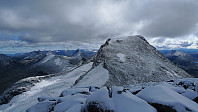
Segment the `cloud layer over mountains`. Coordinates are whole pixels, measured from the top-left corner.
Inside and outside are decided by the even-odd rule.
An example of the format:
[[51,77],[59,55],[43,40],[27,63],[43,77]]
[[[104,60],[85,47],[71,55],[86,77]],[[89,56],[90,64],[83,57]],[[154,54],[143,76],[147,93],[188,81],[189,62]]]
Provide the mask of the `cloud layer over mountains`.
[[[138,34],[145,36],[153,45],[161,47],[172,47],[166,43],[173,44],[173,47],[196,48],[198,40],[197,36],[198,36],[198,0],[149,0],[145,1],[135,0],[102,0],[98,1],[92,0],[31,0],[2,0],[0,3],[0,42],[7,42],[9,46],[33,46],[38,45],[42,46],[42,44],[47,42],[51,43],[76,41],[90,43],[99,42],[111,37]],[[5,47],[2,43],[0,47]],[[175,40],[180,40],[179,42],[175,42]],[[15,44],[17,40],[17,44]]]

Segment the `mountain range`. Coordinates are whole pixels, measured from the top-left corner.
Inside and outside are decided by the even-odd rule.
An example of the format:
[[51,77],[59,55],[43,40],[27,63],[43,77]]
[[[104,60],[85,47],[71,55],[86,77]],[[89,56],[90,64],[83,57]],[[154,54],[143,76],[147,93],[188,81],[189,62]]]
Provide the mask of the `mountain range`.
[[77,49],[79,50],[72,50],[64,51],[66,50],[48,51],[32,51],[34,52],[16,54],[7,56],[2,54],[0,56],[0,76],[2,77],[0,80],[0,85],[1,83],[0,90],[0,94],[1,94],[7,89],[13,85],[16,82],[22,79],[29,77],[39,76],[43,76],[51,74],[59,73],[64,71],[65,72],[69,71],[80,65],[84,62],[91,58],[94,55],[95,51],[81,50]]
[[[174,58],[172,62],[162,55],[156,48],[149,44],[143,36],[136,35],[134,36],[128,36],[121,39],[108,39],[100,48],[96,54],[86,58],[81,55],[80,50],[70,51],[76,54],[70,54],[70,52],[54,51],[42,52],[44,56],[40,55],[34,59],[28,59],[30,57],[18,58],[18,62],[23,62],[27,59],[28,60],[24,62],[33,63],[30,67],[31,69],[36,68],[34,71],[40,69],[50,71],[54,69],[59,73],[50,74],[48,75],[25,78],[17,82],[1,96],[1,100],[0,111],[7,112],[85,112],[132,112],[130,111],[139,112],[197,112],[198,108],[198,79],[193,77],[189,74],[177,66],[173,63],[175,59],[184,60],[195,60],[189,56],[177,51],[171,52],[163,55],[170,57],[178,56],[180,58]],[[65,69],[58,66],[63,64],[68,69]],[[43,57],[37,61],[33,61],[39,57]],[[64,55],[69,54],[69,57]],[[92,54],[90,51],[88,54]],[[46,66],[46,68],[41,68]]]

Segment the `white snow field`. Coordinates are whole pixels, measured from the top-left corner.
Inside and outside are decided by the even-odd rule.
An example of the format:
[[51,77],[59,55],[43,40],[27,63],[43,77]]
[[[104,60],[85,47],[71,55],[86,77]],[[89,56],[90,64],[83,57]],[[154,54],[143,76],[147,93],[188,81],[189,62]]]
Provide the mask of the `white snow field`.
[[104,85],[108,80],[109,79],[109,75],[108,70],[107,70],[103,67],[103,63],[102,63],[90,71],[84,76],[82,80],[80,80],[80,81],[76,86],[86,87],[91,86],[96,86],[100,87]]
[[[49,112],[47,111],[54,112],[198,112],[198,104],[191,99],[187,97],[183,94],[187,93],[187,96],[195,95],[198,96],[198,79],[187,79],[177,80],[170,82],[156,82],[144,83],[130,86],[126,87],[116,86],[112,86],[111,88],[107,87],[97,87],[93,86],[87,87],[75,87],[65,90],[61,93],[59,97],[39,97],[38,100],[40,102],[28,109],[28,112]],[[188,87],[184,89],[187,85]]]
[[120,61],[125,62],[125,55],[121,53],[119,53],[118,52],[117,57],[119,57]]
[[138,93],[137,96],[141,98],[150,103],[156,103],[165,105],[172,106],[176,111],[181,112],[187,108],[192,111],[194,112],[198,111],[198,104],[187,98],[182,95],[181,95],[169,88],[165,86],[157,85],[158,86],[154,86],[148,87]]
[[59,58],[55,59],[56,66],[57,65],[61,65],[62,63],[60,59],[61,58]]
[[71,87],[80,76],[84,74],[89,70],[91,69],[92,65],[92,63],[88,63],[88,64],[82,66],[78,68],[67,74],[64,74],[59,76],[53,77],[49,79],[44,80],[38,83],[33,87],[32,86],[31,90],[23,93],[14,97],[10,102],[11,103],[5,104],[0,106],[0,112],[24,112],[29,108],[37,103],[39,103],[38,102],[37,98],[41,96],[55,97],[59,96],[62,91],[68,88],[72,88]]
[[54,57],[56,56],[50,52],[49,52],[45,55],[47,55],[42,61],[42,63],[45,63],[50,60]]

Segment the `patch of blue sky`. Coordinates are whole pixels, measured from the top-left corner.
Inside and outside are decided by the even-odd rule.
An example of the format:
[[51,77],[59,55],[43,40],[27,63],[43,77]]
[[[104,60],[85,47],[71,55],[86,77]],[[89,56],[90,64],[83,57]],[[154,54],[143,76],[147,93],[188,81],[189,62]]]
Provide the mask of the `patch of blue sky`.
[[42,50],[40,51],[49,50],[56,50],[65,49],[63,47],[55,46],[52,47],[48,46],[44,46],[40,47],[0,47],[0,54],[13,54],[20,53],[24,53],[28,52]]
[[0,33],[0,41],[4,41],[15,40],[19,41],[19,35],[18,34],[14,35],[2,33]]

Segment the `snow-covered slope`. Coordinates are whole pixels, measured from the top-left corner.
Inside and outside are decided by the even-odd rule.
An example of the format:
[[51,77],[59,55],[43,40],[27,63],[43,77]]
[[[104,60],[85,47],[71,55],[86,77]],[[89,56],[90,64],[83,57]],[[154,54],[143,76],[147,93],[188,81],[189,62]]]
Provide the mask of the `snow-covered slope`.
[[171,57],[180,58],[180,60],[187,60],[190,61],[188,60],[192,61],[196,61],[196,59],[190,55],[181,51],[175,50],[171,50],[171,51],[164,54],[165,57]]
[[[198,112],[198,100],[196,103],[194,99],[198,98],[198,79],[194,79],[190,79],[174,80],[167,82],[155,82],[145,83],[134,85],[132,85],[125,87],[114,86],[110,88],[106,87],[92,87],[94,86],[88,87],[75,87],[65,90],[61,93],[59,97],[49,97],[47,96],[38,98],[39,103],[38,103],[27,110],[29,112],[87,112]],[[190,97],[194,95],[194,98]]]
[[93,55],[98,51],[96,50],[92,50],[88,49],[90,50],[84,49],[79,49],[75,50],[56,50],[52,52],[58,55],[61,55],[71,57],[79,55],[82,57],[87,59],[91,59]]
[[82,62],[82,58],[80,56],[76,56],[70,57],[57,55],[50,51],[49,50],[46,54],[46,56],[41,60],[33,65],[32,65],[31,69],[39,71],[37,70],[39,70],[43,72],[50,73],[56,73],[64,71],[68,71],[77,66],[81,64]]
[[[108,39],[105,44],[101,46],[99,50],[94,59],[94,63],[93,68],[87,75],[93,74],[90,72],[96,71],[97,68],[100,73],[94,73],[99,75],[103,75],[102,70],[99,70],[98,67],[99,66],[103,65],[104,69],[108,71],[109,77],[108,81],[103,84],[108,86],[117,85],[126,85],[139,83],[152,81],[156,82],[157,81],[164,81],[174,79],[189,77],[191,77],[190,75],[181,69],[176,66],[163,56],[141,36],[135,35],[137,36],[132,36],[126,37],[122,40],[114,40]],[[79,83],[83,83],[87,80],[87,76],[85,75]],[[93,85],[98,82],[95,81],[95,82],[91,84],[90,83],[88,84]],[[97,80],[98,75],[95,80],[99,81],[101,80]]]
[[108,70],[107,70],[104,68],[102,63],[90,71],[84,76],[82,80],[80,80],[79,84],[78,82],[76,86],[86,87],[91,85],[93,86],[97,86],[101,87],[102,86],[108,81],[109,77],[109,75]]
[[[13,60],[13,59],[7,56],[2,55],[2,57],[0,54],[0,63],[2,62],[1,59],[5,61],[4,62],[8,63],[8,67],[0,65],[0,74],[2,78],[1,82],[0,83],[2,85],[0,89],[0,93],[2,93],[2,95],[0,98],[0,105],[3,104],[8,103],[13,96],[20,94],[25,91],[26,91],[30,90],[28,89],[33,86],[36,81],[37,84],[38,80],[43,79],[42,75],[43,76],[46,77],[51,76],[55,76],[50,74],[58,74],[68,72],[79,66],[87,60],[83,60],[79,52],[81,51],[79,51],[75,52],[76,55],[72,57],[63,56],[52,53],[54,52],[49,51],[44,54],[40,51],[37,51],[29,53],[16,57],[17,59]],[[27,77],[32,77],[24,80],[20,80]],[[10,61],[6,61],[7,57]],[[23,86],[28,85],[28,88]],[[33,77],[35,76],[40,76],[38,77]],[[24,66],[19,65],[21,64]]]
[[198,106],[195,101],[194,103],[192,100],[191,100],[187,98],[182,95],[179,94],[175,91],[165,86],[163,86],[157,85],[159,86],[148,87],[143,90],[137,94],[137,96],[143,99],[148,102],[153,104],[154,103],[162,104],[172,106],[173,108],[174,109],[178,111],[178,112],[182,112],[186,108],[195,112],[198,111]]
[[[93,63],[89,63],[87,64],[82,66],[68,73],[64,73],[59,76],[57,76],[47,79],[37,82],[39,83],[34,83],[34,86],[28,91],[23,93],[16,96],[7,104],[1,105],[0,107],[0,111],[7,112],[23,112],[27,110],[29,108],[37,103],[38,103],[37,98],[41,96],[56,97],[64,90],[71,87],[79,77],[87,72],[91,68],[92,64]],[[25,82],[25,79],[24,80]]]

